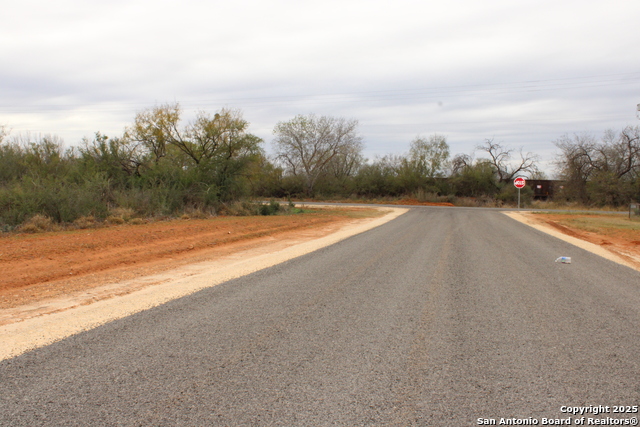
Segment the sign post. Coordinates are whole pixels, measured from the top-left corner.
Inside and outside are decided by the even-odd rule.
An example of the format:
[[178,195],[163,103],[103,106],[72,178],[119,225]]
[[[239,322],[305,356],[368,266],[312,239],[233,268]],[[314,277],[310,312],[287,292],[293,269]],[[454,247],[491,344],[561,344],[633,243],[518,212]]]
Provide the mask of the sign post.
[[520,177],[519,177],[514,180],[514,185],[518,190],[518,209],[520,209],[520,190],[525,187],[526,183],[526,181],[524,178]]

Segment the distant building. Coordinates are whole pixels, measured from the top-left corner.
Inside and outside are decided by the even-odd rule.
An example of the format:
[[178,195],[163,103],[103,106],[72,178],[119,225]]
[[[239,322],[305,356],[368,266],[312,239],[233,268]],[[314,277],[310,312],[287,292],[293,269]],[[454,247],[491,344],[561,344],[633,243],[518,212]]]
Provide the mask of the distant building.
[[526,184],[532,188],[534,193],[534,199],[539,200],[547,200],[553,198],[556,194],[560,193],[564,185],[564,181],[554,180],[527,180]]

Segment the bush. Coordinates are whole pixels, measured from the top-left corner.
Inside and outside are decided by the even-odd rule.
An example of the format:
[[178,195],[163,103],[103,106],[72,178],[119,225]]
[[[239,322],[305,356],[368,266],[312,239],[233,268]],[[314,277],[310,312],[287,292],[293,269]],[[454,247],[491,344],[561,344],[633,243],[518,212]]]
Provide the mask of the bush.
[[268,203],[270,204],[265,204],[261,205],[260,210],[260,214],[266,216],[271,215],[275,215],[281,210],[281,206],[280,205],[277,201],[273,200],[272,200]]
[[54,224],[52,220],[48,217],[40,214],[36,214],[27,221],[20,226],[19,231],[26,233],[34,233],[47,231],[51,231],[55,230]]
[[96,221],[95,217],[91,216],[83,216],[73,221],[74,226],[75,226],[80,229],[94,228],[98,226],[98,224]]
[[238,216],[246,216],[257,215],[259,212],[259,205],[248,201],[234,201],[236,202],[224,203],[219,207],[219,212],[221,215]]
[[125,223],[126,221],[121,217],[112,215],[107,218],[107,222],[112,225],[120,225]]
[[126,222],[133,218],[135,216],[135,212],[133,209],[124,207],[117,207],[109,210],[109,217],[116,217],[120,218]]
[[[518,199],[518,189],[514,186],[510,184],[504,184],[500,191],[496,196],[496,201],[503,203],[507,203],[517,205]],[[527,186],[520,190],[520,200],[522,206],[531,204],[533,200],[534,193],[531,187]]]

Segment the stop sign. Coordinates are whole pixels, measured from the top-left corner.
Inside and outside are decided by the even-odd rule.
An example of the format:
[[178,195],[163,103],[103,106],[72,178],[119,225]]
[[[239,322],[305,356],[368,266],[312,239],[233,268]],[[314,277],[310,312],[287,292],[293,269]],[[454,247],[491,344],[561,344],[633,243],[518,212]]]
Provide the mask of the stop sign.
[[524,178],[520,177],[519,177],[514,180],[514,186],[519,189],[524,188],[526,184],[526,180]]

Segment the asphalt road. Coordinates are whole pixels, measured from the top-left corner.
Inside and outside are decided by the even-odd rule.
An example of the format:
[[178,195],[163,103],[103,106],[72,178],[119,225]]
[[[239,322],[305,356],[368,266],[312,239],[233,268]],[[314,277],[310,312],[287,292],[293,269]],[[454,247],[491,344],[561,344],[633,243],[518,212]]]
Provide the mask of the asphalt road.
[[[392,222],[313,253],[117,321],[0,363],[0,426],[177,426],[328,426],[471,426],[483,419],[517,418],[543,421],[576,416],[562,412],[562,406],[640,405],[640,273],[606,260],[516,222],[494,210],[416,208]],[[635,414],[610,413],[595,417],[629,418]],[[553,262],[562,255],[572,257],[572,265]]]

